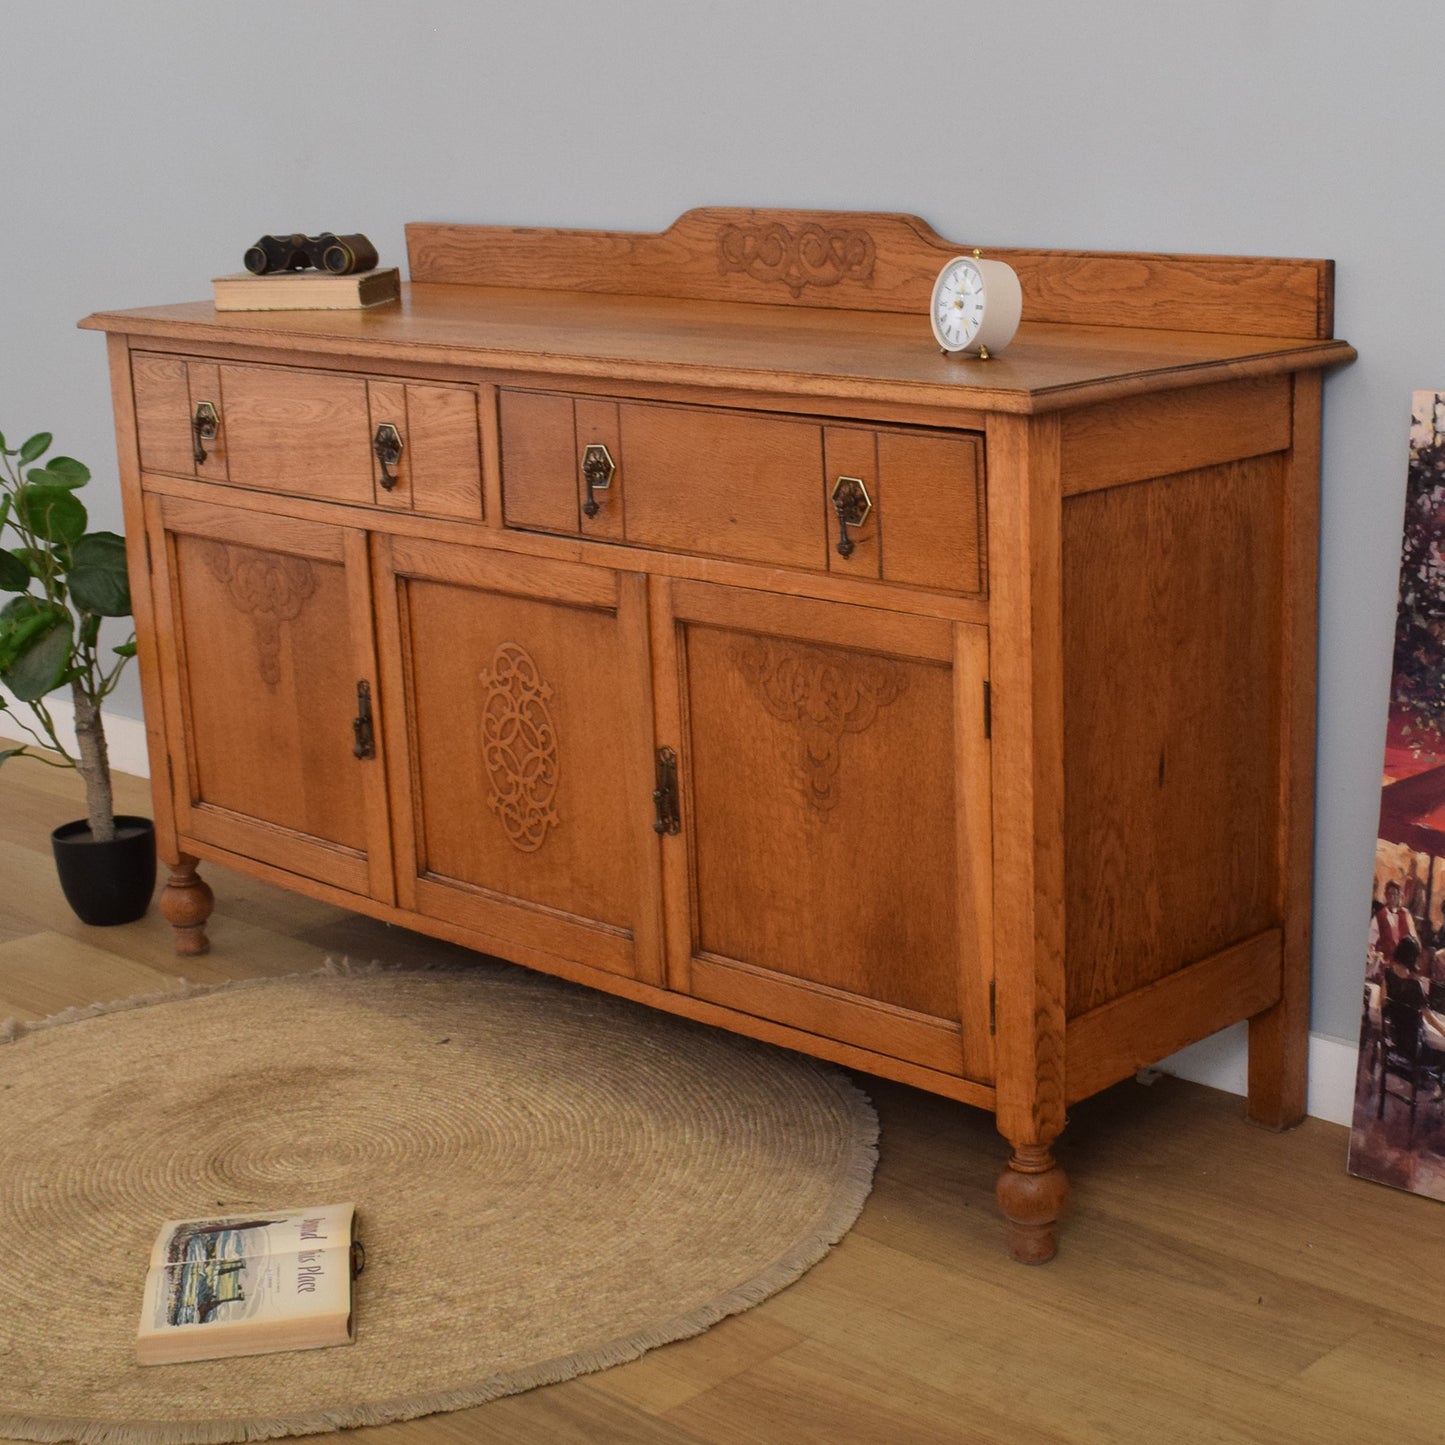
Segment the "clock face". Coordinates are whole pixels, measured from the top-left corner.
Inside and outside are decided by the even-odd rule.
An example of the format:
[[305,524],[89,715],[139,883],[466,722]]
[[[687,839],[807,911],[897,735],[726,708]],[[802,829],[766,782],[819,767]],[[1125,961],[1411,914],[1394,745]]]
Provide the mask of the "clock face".
[[940,273],[933,292],[932,313],[933,330],[940,343],[946,350],[963,350],[973,344],[984,321],[985,309],[985,281],[979,266],[967,258],[958,258],[948,264]]

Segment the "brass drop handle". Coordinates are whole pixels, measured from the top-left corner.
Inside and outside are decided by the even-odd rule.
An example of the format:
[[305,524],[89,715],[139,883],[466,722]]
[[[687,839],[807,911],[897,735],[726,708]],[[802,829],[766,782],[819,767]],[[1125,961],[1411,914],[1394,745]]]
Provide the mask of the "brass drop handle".
[[197,466],[204,464],[207,459],[207,453],[203,442],[214,441],[219,433],[219,416],[215,405],[209,401],[201,401],[196,406],[191,421],[191,427],[193,435],[193,457]]
[[396,472],[388,472],[388,467],[398,468],[404,448],[403,438],[395,425],[382,422],[375,430],[372,445],[372,449],[380,468],[380,484],[384,490],[390,491],[396,487],[400,479]]
[[600,443],[588,444],[584,450],[581,463],[582,474],[587,490],[587,499],[582,509],[587,518],[596,517],[602,505],[597,501],[596,492],[609,490],[616,467],[606,446]]
[[856,544],[848,532],[849,527],[857,528],[865,521],[871,510],[872,504],[865,485],[861,478],[841,476],[836,480],[831,493],[831,499],[839,523],[839,537],[835,547],[840,556],[847,558],[853,553]]

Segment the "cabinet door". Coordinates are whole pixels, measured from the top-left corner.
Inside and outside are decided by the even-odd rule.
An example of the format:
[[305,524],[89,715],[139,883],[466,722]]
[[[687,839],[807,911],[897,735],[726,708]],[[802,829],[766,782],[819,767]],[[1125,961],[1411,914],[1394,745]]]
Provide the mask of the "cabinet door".
[[989,1001],[991,974],[990,790],[985,725],[986,630],[980,627],[698,583],[660,582],[656,640],[660,743],[676,742],[681,776],[681,847],[665,849],[670,983],[694,996],[947,1072],[984,1080],[992,1077]]
[[175,816],[178,833],[350,891],[388,901],[393,897],[382,742],[373,716],[370,746],[356,722],[375,706],[376,676],[365,534],[359,531],[153,494],[146,502]]
[[404,537],[379,537],[375,541],[388,728],[392,728],[399,902],[405,907],[495,937],[511,956],[528,962],[528,952],[655,981],[661,978],[659,865],[652,796],[654,785],[645,578],[597,568]]

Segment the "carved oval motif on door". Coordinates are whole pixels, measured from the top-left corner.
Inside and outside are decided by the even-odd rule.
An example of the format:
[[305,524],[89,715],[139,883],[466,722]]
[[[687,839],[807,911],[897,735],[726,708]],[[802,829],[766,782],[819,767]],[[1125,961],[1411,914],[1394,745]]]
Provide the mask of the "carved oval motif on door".
[[541,848],[549,830],[559,823],[555,804],[559,769],[556,733],[548,703],[554,692],[528,651],[516,642],[503,642],[498,646],[490,664],[480,675],[484,688],[482,724],[483,761],[492,786],[487,800],[511,843],[525,853]]

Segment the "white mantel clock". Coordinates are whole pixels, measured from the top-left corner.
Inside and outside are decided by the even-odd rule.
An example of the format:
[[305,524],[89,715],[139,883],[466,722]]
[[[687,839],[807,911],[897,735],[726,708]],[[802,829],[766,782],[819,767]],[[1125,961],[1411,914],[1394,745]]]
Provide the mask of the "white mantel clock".
[[1013,338],[1021,319],[1022,293],[1017,273],[1004,262],[981,258],[976,250],[973,255],[953,258],[943,266],[933,287],[930,316],[934,334],[944,353],[961,353],[986,359],[1001,352]]

